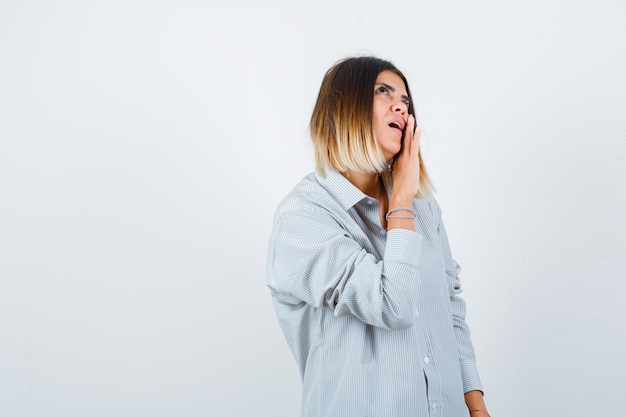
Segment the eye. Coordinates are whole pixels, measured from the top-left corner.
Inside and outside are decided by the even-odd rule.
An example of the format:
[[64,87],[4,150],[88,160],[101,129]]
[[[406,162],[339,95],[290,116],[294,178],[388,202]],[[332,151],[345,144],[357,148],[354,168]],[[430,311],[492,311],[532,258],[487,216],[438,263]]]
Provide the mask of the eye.
[[382,94],[388,94],[388,90],[387,88],[383,86],[379,86],[375,91],[375,93]]

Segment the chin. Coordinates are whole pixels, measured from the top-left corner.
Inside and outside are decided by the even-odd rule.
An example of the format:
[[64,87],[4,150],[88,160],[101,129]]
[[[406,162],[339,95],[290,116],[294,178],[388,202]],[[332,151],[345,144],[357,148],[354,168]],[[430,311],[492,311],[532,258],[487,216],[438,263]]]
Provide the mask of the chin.
[[401,150],[401,146],[397,146],[392,149],[387,149],[383,151],[383,154],[386,160],[388,161],[392,159],[396,156],[398,155],[398,154]]
[[388,163],[393,160],[394,157],[398,154],[400,150],[398,148],[398,152],[395,153],[390,155],[388,152],[383,152],[383,155],[387,163]]

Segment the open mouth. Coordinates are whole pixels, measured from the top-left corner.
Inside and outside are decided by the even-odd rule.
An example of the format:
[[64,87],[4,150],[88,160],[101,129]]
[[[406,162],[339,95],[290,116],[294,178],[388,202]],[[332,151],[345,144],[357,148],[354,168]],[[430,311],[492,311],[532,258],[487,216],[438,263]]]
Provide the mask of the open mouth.
[[402,133],[403,129],[400,123],[396,122],[393,122],[389,124],[389,127],[396,129],[401,133]]

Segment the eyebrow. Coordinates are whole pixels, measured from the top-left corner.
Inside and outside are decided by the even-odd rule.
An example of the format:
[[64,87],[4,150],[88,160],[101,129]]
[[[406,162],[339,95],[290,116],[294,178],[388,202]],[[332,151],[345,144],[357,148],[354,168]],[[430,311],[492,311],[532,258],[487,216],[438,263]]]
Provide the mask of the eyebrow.
[[[374,85],[381,85],[383,86],[392,92],[396,92],[396,89],[393,87],[385,83],[379,82]],[[405,100],[410,101],[410,98],[406,95],[402,95],[401,98]]]

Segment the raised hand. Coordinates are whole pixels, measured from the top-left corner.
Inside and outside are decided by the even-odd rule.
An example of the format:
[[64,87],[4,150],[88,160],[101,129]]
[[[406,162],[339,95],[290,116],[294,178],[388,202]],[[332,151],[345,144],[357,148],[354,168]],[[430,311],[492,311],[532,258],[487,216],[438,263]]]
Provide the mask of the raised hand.
[[[391,208],[395,204],[408,204],[408,207],[412,207],[412,199],[417,193],[420,183],[420,172],[419,153],[420,149],[421,129],[417,126],[413,115],[409,115],[404,134],[402,147],[394,162],[393,173],[393,189],[390,204]],[[399,200],[394,203],[394,199]]]

